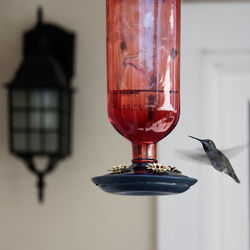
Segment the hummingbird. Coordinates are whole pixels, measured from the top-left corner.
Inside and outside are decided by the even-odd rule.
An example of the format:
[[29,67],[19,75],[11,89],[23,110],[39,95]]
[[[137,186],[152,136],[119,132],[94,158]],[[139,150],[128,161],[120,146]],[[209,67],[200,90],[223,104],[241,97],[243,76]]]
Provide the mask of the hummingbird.
[[209,160],[211,164],[215,169],[228,175],[234,179],[237,183],[240,183],[240,181],[237,177],[228,158],[219,150],[217,149],[215,144],[212,140],[208,139],[200,139],[192,136],[188,136],[201,142],[206,155]]

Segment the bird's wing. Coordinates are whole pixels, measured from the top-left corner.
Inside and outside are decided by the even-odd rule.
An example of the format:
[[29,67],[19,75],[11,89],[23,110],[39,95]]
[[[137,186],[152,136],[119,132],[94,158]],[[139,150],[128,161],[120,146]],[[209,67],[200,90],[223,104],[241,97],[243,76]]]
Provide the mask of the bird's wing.
[[207,156],[203,151],[199,150],[195,151],[197,152],[191,151],[180,149],[176,149],[176,154],[177,152],[178,157],[184,160],[194,160],[194,161],[202,163],[207,165],[211,165],[211,164]]
[[240,181],[235,173],[235,172],[230,162],[226,156],[221,152],[218,153],[220,153],[222,162],[221,163],[222,166],[219,166],[223,168],[222,169],[218,171],[221,171],[227,174],[233,178],[237,183],[240,183]]
[[240,145],[242,146],[238,146],[230,148],[223,150],[221,151],[230,159],[231,159],[236,156],[240,154],[245,149],[249,146],[247,145]]

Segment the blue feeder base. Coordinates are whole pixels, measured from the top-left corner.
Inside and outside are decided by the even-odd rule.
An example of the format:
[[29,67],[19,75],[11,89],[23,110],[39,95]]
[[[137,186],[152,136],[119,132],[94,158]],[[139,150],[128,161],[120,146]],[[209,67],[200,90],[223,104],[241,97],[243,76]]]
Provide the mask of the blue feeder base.
[[193,185],[197,182],[197,179],[191,178],[180,174],[176,175],[158,175],[136,174],[109,174],[107,175],[93,177],[92,181],[104,191],[109,193],[121,195],[140,196],[150,196],[169,195],[182,193],[186,191]]

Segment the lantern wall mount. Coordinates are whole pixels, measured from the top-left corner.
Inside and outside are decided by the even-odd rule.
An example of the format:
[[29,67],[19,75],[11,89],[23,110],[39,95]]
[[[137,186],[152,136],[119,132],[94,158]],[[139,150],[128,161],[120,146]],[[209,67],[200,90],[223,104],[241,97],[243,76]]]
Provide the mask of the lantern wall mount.
[[[23,60],[12,81],[7,84],[8,94],[9,124],[9,142],[10,152],[24,161],[27,167],[37,178],[38,198],[41,203],[44,198],[45,176],[54,170],[59,161],[70,155],[71,151],[71,126],[72,114],[73,90],[70,83],[73,75],[74,63],[74,48],[75,34],[64,29],[56,25],[43,22],[43,15],[42,10],[40,7],[37,14],[38,20],[34,28],[24,33],[23,40]],[[42,170],[36,166],[34,158],[38,156],[48,157],[48,163]]]

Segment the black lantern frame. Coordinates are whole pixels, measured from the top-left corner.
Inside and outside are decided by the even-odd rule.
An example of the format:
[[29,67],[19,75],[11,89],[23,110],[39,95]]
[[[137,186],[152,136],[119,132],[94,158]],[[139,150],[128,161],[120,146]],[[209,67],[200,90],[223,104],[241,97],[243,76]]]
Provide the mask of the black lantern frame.
[[[30,171],[37,176],[37,184],[39,201],[43,202],[44,196],[43,191],[45,186],[44,177],[55,169],[56,163],[71,154],[71,143],[73,90],[70,84],[73,74],[74,48],[75,34],[55,25],[43,23],[42,9],[38,8],[38,21],[35,28],[25,33],[23,39],[23,60],[13,80],[7,84],[8,92],[9,124],[9,142],[10,152],[23,160]],[[40,170],[35,164],[34,159],[37,156],[44,156],[48,157],[48,162],[44,169]]]

